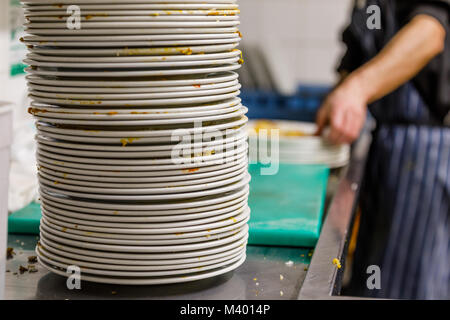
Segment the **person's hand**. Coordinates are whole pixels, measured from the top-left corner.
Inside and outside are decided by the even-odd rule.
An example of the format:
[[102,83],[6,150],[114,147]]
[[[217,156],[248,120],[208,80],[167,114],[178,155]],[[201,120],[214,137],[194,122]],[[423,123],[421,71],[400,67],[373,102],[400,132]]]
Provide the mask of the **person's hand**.
[[321,135],[325,126],[330,126],[330,131],[327,138],[331,142],[337,144],[342,144],[351,143],[358,138],[366,120],[367,108],[367,97],[362,87],[356,79],[349,77],[337,87],[329,94],[320,108],[317,114],[316,121],[318,128],[317,135]]

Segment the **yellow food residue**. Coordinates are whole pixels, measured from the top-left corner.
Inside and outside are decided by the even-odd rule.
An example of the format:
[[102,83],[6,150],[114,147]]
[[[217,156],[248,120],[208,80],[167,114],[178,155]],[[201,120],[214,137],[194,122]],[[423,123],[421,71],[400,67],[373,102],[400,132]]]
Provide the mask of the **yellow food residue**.
[[258,134],[260,130],[266,130],[269,132],[272,130],[278,130],[280,136],[289,137],[301,137],[307,136],[311,135],[307,133],[299,130],[287,129],[279,128],[279,126],[274,122],[269,120],[263,119],[255,122],[254,129]]
[[191,48],[186,48],[188,49],[182,49],[178,51],[181,53],[187,55],[191,55],[193,52]]
[[119,141],[121,142],[123,147],[124,147],[128,144],[133,142],[134,141],[139,139],[140,138],[135,138],[132,137],[128,138],[123,138]]
[[337,268],[340,269],[342,267],[340,262],[339,259],[335,258],[334,258],[332,262],[335,266],[336,265]]

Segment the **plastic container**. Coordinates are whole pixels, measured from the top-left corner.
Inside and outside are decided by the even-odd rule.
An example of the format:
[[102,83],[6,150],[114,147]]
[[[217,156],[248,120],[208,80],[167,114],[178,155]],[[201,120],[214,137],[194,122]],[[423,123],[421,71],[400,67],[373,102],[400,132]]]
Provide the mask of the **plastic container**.
[[250,119],[272,119],[293,120],[311,122],[315,121],[316,113],[327,93],[332,89],[328,86],[306,85],[300,85],[295,95],[282,95],[276,92],[271,92],[256,90],[241,89],[241,95],[242,103],[250,109],[247,115]]
[[8,196],[9,164],[10,160],[10,146],[12,139],[12,109],[11,105],[0,102],[0,300],[4,298],[5,274],[7,242],[7,228],[8,206],[7,204]]

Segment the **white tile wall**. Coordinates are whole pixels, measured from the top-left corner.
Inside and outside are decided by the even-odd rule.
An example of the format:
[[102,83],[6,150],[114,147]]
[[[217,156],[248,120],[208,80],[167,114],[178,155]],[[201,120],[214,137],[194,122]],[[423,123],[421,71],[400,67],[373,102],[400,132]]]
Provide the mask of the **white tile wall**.
[[239,0],[241,12],[241,31],[244,37],[243,43],[257,44],[266,49],[268,59],[277,59],[272,65],[281,63],[286,64],[275,73],[283,77],[283,90],[287,93],[295,88],[298,82],[322,84],[331,84],[336,80],[335,69],[337,63],[343,53],[344,47],[339,40],[343,29],[348,22],[353,0]]

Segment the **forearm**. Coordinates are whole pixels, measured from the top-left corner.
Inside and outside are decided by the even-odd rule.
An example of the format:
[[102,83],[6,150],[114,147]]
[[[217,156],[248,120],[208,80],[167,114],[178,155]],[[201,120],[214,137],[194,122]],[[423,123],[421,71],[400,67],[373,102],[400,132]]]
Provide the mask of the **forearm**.
[[442,51],[445,43],[445,30],[439,22],[430,16],[420,15],[412,19],[411,22],[404,26],[379,54],[374,58],[348,76],[346,80],[360,87],[366,101],[370,103],[383,97],[414,77],[428,62]]

